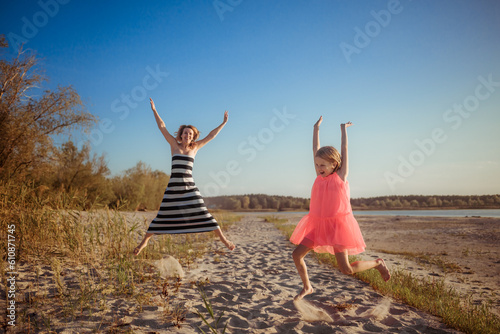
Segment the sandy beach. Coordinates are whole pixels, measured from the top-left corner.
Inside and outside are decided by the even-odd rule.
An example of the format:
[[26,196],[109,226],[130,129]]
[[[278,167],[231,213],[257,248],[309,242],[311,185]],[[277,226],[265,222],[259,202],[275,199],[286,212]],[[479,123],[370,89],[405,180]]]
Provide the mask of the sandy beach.
[[393,252],[405,252],[422,253],[450,265],[450,269],[444,270],[438,266],[420,261],[411,260],[411,257],[405,257],[390,255],[386,256],[392,265],[402,267],[416,275],[438,277],[443,278],[445,282],[465,295],[470,296],[476,304],[490,300],[495,313],[500,316],[500,218],[440,217],[388,217],[360,216],[358,220],[366,239],[368,254],[382,250]]
[[[116,298],[106,300],[101,312],[64,320],[52,316],[50,327],[53,333],[75,333],[109,332],[118,333],[201,333],[198,326],[208,332],[208,327],[202,323],[196,311],[209,316],[194,282],[204,282],[206,294],[212,303],[216,316],[224,312],[221,323],[227,326],[227,333],[337,333],[395,332],[418,333],[456,333],[437,318],[378,293],[367,284],[316,262],[310,255],[306,259],[310,276],[315,292],[296,304],[292,298],[301,290],[301,282],[291,258],[292,246],[280,232],[257,215],[247,215],[239,222],[234,224],[226,234],[238,247],[232,252],[227,251],[220,242],[214,241],[206,255],[188,267],[181,268],[185,276],[180,280],[166,279],[150,286],[144,293],[150,300],[140,309],[133,300]],[[498,310],[500,287],[498,275],[500,267],[498,243],[500,235],[500,219],[484,218],[393,217],[357,216],[367,245],[367,251],[361,255],[366,259],[384,257],[390,269],[402,268],[422,277],[444,278],[446,282],[481,303],[490,298]],[[455,264],[453,272],[446,272],[437,265],[413,260],[402,252],[425,253],[432,259],[437,257],[448,263]],[[164,300],[169,299],[169,307],[180,309],[185,317],[176,328],[170,317],[166,317]],[[39,281],[48,291],[55,290],[50,266],[42,266]],[[26,282],[33,276],[33,268],[25,266],[19,280],[25,302],[30,296]],[[77,268],[64,268],[62,278],[70,284],[75,279]],[[294,225],[302,215],[292,213],[284,215]],[[129,218],[141,218],[152,213],[129,213]]]

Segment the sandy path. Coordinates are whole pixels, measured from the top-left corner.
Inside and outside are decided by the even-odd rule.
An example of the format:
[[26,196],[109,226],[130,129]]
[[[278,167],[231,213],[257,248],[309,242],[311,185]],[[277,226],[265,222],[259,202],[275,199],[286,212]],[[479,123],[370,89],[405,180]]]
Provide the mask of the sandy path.
[[[257,217],[246,217],[240,222],[235,224],[226,235],[238,246],[232,253],[207,255],[194,269],[186,272],[185,282],[211,280],[205,288],[217,314],[224,310],[223,324],[228,323],[228,332],[233,333],[334,333],[398,332],[421,333],[457,333],[439,322],[437,318],[382,296],[365,283],[319,264],[309,256],[306,260],[315,292],[297,305],[293,303],[293,298],[301,288],[301,283],[292,260],[290,243],[270,224]],[[167,332],[188,333],[199,333],[197,326],[201,323],[197,315],[191,312],[196,309],[206,314],[199,295],[193,287],[185,283],[175,298],[179,301],[184,301],[186,307],[191,311],[180,329],[169,328]],[[354,308],[340,311],[334,306],[344,303],[354,304]],[[137,332],[148,329],[133,326]]]

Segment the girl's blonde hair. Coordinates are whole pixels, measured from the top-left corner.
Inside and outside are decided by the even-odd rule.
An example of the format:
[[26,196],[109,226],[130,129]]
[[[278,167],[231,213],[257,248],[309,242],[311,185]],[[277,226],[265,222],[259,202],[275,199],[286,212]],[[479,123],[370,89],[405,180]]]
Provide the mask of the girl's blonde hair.
[[330,146],[325,146],[321,148],[316,152],[315,156],[325,160],[335,165],[334,169],[334,173],[335,172],[340,168],[342,163],[340,154],[334,147]]
[[181,125],[176,133],[175,132],[176,140],[179,143],[183,142],[181,137],[183,132],[186,128],[189,128],[193,130],[194,134],[192,141],[188,144],[190,148],[194,147],[196,141],[199,137],[200,133],[198,129],[194,126],[190,125]]

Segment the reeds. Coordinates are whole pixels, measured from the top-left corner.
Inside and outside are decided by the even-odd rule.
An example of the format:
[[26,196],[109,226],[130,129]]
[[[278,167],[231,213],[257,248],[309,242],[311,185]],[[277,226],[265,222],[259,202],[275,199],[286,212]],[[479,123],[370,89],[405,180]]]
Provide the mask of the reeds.
[[[400,268],[393,271],[391,278],[387,283],[383,281],[378,271],[374,269],[355,274],[356,277],[370,284],[373,288],[381,293],[402,301],[407,304],[442,318],[443,322],[449,326],[467,333],[500,333],[500,318],[491,312],[491,305],[487,304],[476,305],[469,296],[464,296],[445,284],[443,279],[420,279]],[[275,216],[266,216],[265,221],[273,223],[289,240],[295,226],[288,224],[286,219],[280,219]],[[313,253],[317,260],[338,268],[335,256],[327,253]],[[449,263],[441,264],[434,258],[420,254],[418,257],[420,261],[425,261],[432,264],[440,265],[445,271],[458,269]],[[360,259],[355,256],[349,256],[350,263]]]
[[[16,252],[16,268],[22,275],[17,293],[17,311],[16,330],[26,333],[53,330],[55,321],[71,322],[80,317],[96,317],[110,312],[110,301],[124,298],[133,302],[137,312],[141,312],[144,306],[155,305],[151,294],[162,281],[152,263],[168,254],[174,257],[184,266],[189,266],[211,248],[215,237],[213,233],[156,236],[137,258],[131,253],[148,226],[149,221],[122,212],[94,206],[88,210],[88,203],[76,193],[45,194],[32,184],[19,185],[12,182],[0,183],[0,228],[5,232],[8,225],[15,224]],[[166,305],[163,299],[164,307],[169,310],[170,325],[181,325],[184,309],[175,302],[172,294],[169,300],[174,304]],[[224,213],[214,215],[223,229],[240,217]],[[0,238],[0,256],[5,264],[7,257],[7,238]],[[0,272],[4,283],[8,271],[3,265]],[[96,331],[107,325],[101,320]],[[87,208],[84,212],[82,203],[86,203]]]

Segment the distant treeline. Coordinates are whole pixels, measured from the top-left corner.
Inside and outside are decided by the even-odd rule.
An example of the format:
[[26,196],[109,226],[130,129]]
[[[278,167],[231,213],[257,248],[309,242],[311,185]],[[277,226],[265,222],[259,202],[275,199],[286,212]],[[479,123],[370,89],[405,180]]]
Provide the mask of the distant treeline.
[[237,195],[210,197],[205,199],[205,202],[209,208],[212,208],[228,210],[274,210],[279,211],[302,210],[309,210],[309,199],[293,197],[291,196],[277,196],[261,194],[249,194],[247,195]]
[[[425,195],[410,195],[406,196],[387,196],[351,199],[351,204],[354,210],[382,210],[405,209],[443,209],[447,208],[452,209],[500,208],[500,195],[466,196],[453,195],[447,196],[435,195],[431,196]],[[274,210],[279,211],[302,210],[306,211],[309,210],[309,199],[286,196],[276,196],[261,194],[250,194],[248,195],[222,196],[206,198],[207,205],[212,208],[228,210]]]
[[351,204],[353,208],[358,210],[369,209],[380,210],[389,209],[443,209],[448,208],[452,209],[456,208],[461,209],[473,209],[500,208],[500,195],[495,195],[468,196],[452,195],[432,195],[434,196],[422,195],[394,196],[386,196],[366,198],[361,198],[351,199]]

